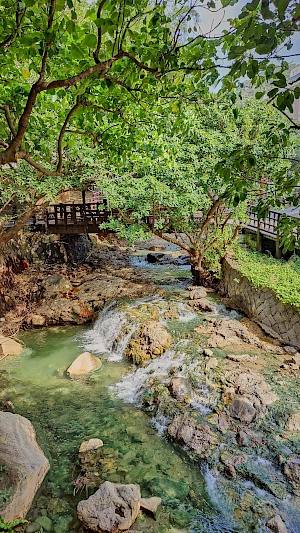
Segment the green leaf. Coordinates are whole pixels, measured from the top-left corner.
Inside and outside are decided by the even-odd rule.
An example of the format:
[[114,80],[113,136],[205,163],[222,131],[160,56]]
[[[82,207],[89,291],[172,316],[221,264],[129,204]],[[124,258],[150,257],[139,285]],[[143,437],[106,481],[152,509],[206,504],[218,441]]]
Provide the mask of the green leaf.
[[71,53],[72,58],[76,59],[80,59],[84,58],[84,54],[82,50],[79,46],[72,42]]
[[84,46],[88,46],[90,48],[95,48],[97,45],[97,39],[96,35],[92,34],[87,34],[89,35],[86,35],[82,42],[83,47]]
[[273,88],[275,89],[272,89],[267,93],[270,98],[272,98],[278,93],[278,89],[277,88]]
[[245,7],[247,7],[245,8],[249,10],[247,11],[253,11],[258,8],[259,2],[261,0],[254,0],[250,3],[247,3]]

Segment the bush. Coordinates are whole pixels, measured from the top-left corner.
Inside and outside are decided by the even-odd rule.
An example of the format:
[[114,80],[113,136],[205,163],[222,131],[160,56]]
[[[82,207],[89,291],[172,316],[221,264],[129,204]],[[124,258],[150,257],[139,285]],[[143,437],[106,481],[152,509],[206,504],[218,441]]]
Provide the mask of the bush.
[[268,288],[272,290],[280,302],[292,305],[300,310],[300,258],[295,256],[287,262],[278,260],[256,252],[251,252],[247,251],[240,246],[236,246],[234,253],[234,258],[238,264],[238,269],[244,276],[248,278],[256,289]]

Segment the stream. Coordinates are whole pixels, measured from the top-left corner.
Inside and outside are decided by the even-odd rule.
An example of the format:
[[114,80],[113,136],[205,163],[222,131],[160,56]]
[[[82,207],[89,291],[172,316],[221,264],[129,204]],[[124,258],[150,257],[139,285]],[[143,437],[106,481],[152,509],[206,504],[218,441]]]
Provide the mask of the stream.
[[[158,496],[163,500],[160,514],[155,519],[141,514],[132,529],[152,533],[232,533],[240,530],[234,521],[224,499],[217,490],[215,476],[207,469],[200,470],[199,465],[189,460],[184,451],[165,438],[163,420],[153,419],[140,408],[140,391],[146,379],[164,374],[171,366],[182,362],[189,334],[203,319],[183,303],[183,296],[191,282],[189,268],[169,265],[150,266],[140,257],[134,257],[133,264],[146,271],[162,292],[144,298],[111,302],[101,313],[98,319],[92,326],[56,327],[25,332],[20,337],[26,347],[21,356],[9,359],[2,364],[2,377],[5,387],[1,394],[1,400],[12,399],[17,413],[29,418],[35,428],[39,444],[50,461],[50,471],[37,495],[27,519],[33,522],[40,516],[47,516],[51,521],[54,533],[76,533],[85,531],[76,518],[77,502],[88,497],[85,489],[76,489],[74,483],[79,473],[78,452],[81,443],[91,438],[102,438],[106,455],[106,468],[97,474],[103,480],[121,483],[139,483],[143,497]],[[140,312],[153,313],[154,317],[162,322],[177,340],[176,358],[172,352],[133,373],[134,367],[122,355],[139,322]],[[77,380],[70,380],[65,372],[76,357],[86,349],[102,359],[101,370]],[[176,302],[178,320],[167,319],[165,311]],[[209,409],[204,400],[196,408]],[[217,306],[216,312],[223,313],[222,306]]]

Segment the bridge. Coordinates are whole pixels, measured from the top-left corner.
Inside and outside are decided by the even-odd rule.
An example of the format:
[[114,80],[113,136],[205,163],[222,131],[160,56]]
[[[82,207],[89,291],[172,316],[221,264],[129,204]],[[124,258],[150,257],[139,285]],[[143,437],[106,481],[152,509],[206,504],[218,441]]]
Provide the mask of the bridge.
[[74,204],[61,204],[49,206],[45,212],[45,228],[47,233],[64,234],[77,234],[100,233],[108,233],[110,230],[102,230],[98,228],[103,223],[108,222],[111,217],[117,218],[119,215],[118,209],[99,209],[103,207],[103,203],[96,203]]
[[[49,234],[63,234],[75,235],[93,233],[100,234],[98,233],[106,234],[112,231],[107,229],[100,229],[99,226],[104,223],[109,221],[111,217],[116,218],[120,217],[117,209],[102,208],[106,203],[102,198],[102,202],[62,203],[55,205],[51,205],[42,213],[31,218],[26,224],[36,231],[43,231]],[[279,210],[270,210],[268,216],[263,220],[258,218],[252,207],[248,207],[249,222],[243,226],[243,230],[256,234],[257,245],[257,249],[262,252],[265,247],[265,240],[273,241],[274,254],[277,258],[281,258],[280,239],[280,235],[276,228],[280,220],[282,214],[300,220],[300,209],[291,207]],[[14,212],[9,213],[11,217],[10,221],[8,225],[13,225],[14,221],[17,217],[17,210],[13,205]],[[148,224],[151,224],[151,217],[147,217],[143,220]]]

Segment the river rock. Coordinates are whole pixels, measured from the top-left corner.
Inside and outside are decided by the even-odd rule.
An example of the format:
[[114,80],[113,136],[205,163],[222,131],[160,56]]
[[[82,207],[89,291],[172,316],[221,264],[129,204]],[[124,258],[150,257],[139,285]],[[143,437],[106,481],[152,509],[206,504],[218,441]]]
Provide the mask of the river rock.
[[100,359],[93,355],[88,352],[84,352],[77,357],[72,364],[67,370],[68,375],[73,378],[79,377],[79,376],[87,374],[98,369],[103,365]]
[[77,509],[78,519],[83,523],[85,527],[97,532],[114,533],[120,530],[128,530],[135,521],[139,511],[141,497],[139,485],[129,484],[117,484],[105,481],[95,493],[86,500],[79,502]]
[[141,509],[146,511],[150,512],[155,515],[159,506],[161,505],[162,499],[158,497],[152,497],[148,498],[141,498],[140,503],[140,505]]
[[190,300],[189,302],[189,305],[195,309],[203,311],[207,311],[210,312],[214,311],[214,306],[205,298],[201,298],[199,299]]
[[84,441],[81,445],[79,449],[79,453],[84,453],[89,451],[93,451],[103,446],[103,442],[101,439],[95,438],[93,438],[87,441]]
[[205,458],[207,456],[207,452],[211,449],[212,445],[216,443],[216,435],[213,434],[210,428],[207,424],[196,424],[195,420],[184,415],[175,418],[168,428],[169,435],[176,439],[180,444],[185,445],[193,451],[195,451],[201,458]]
[[54,274],[52,275],[47,277],[42,284],[46,292],[50,295],[55,294],[60,292],[61,293],[65,294],[72,290],[72,285],[70,281],[65,277],[59,274]]
[[1,508],[0,513],[5,521],[12,521],[25,518],[37,491],[50,467],[48,462],[37,442],[34,429],[30,421],[19,415],[6,412],[0,412],[0,464],[7,466],[8,486],[12,486],[13,494],[3,509]]
[[288,533],[287,529],[284,522],[281,517],[281,516],[277,514],[268,520],[267,524],[268,528],[275,532],[276,533]]
[[299,432],[300,430],[300,411],[299,411],[289,416],[285,426],[286,431],[287,430],[293,432]]
[[239,372],[238,370],[234,381],[234,385],[238,392],[242,394],[250,396],[255,395],[260,401],[263,407],[271,404],[278,400],[278,396],[272,392],[270,385],[266,383],[262,374],[249,371],[250,372]]
[[236,435],[236,440],[240,447],[241,446],[245,446],[249,445],[249,439],[247,433],[241,430],[242,431],[238,431]]
[[211,350],[207,348],[206,347],[203,351],[203,355],[207,357],[212,357],[214,356],[214,352]]
[[251,333],[245,325],[241,322],[237,320],[230,319],[230,320],[215,321],[204,327],[200,326],[199,331],[203,331],[206,333],[211,333],[208,343],[210,347],[222,347],[234,344],[240,344],[244,342],[247,343],[258,346],[261,346],[261,342],[258,337]]
[[296,494],[300,496],[300,456],[293,456],[289,458],[287,462],[284,466],[284,473],[287,477],[293,486]]
[[140,330],[137,338],[132,338],[126,351],[126,355],[130,357],[137,365],[148,359],[152,359],[161,354],[170,346],[172,339],[166,328],[156,321],[148,321]]
[[218,362],[217,358],[213,357],[211,357],[207,362],[205,367],[205,371],[207,372],[212,369],[217,367],[218,366]]
[[190,398],[190,387],[187,381],[187,380],[182,377],[173,377],[170,382],[169,387],[168,387],[170,391],[172,397],[179,401],[186,401],[188,402]]
[[205,288],[201,286],[200,286],[192,289],[190,293],[190,299],[192,300],[196,300],[204,298],[206,298],[207,294],[207,292]]
[[31,319],[31,324],[34,326],[44,326],[46,322],[46,318],[44,316],[40,315],[37,315],[35,314],[30,317]]
[[256,410],[251,401],[247,397],[241,396],[237,396],[234,400],[230,408],[230,413],[234,418],[238,418],[242,422],[249,423],[253,421],[256,415]]
[[3,355],[3,356],[12,355],[20,355],[23,349],[22,345],[13,339],[6,337],[5,337],[1,335],[0,338],[0,356]]

